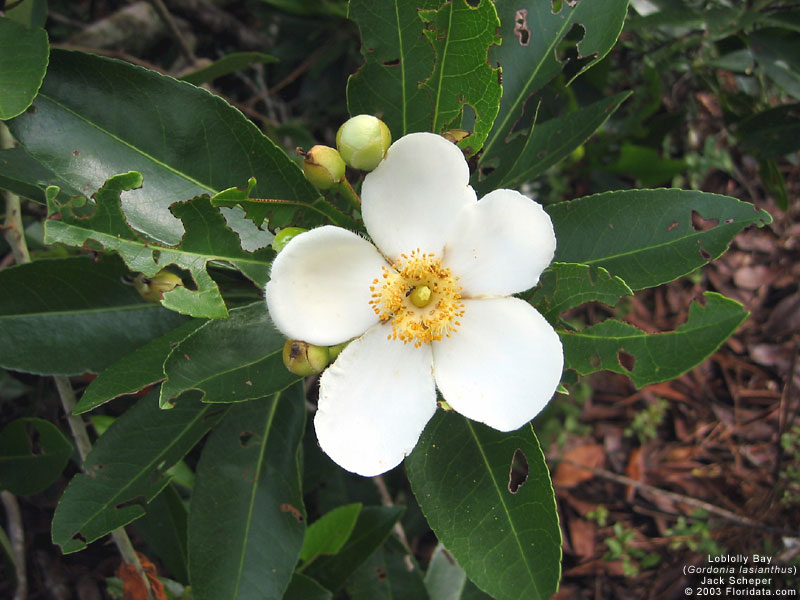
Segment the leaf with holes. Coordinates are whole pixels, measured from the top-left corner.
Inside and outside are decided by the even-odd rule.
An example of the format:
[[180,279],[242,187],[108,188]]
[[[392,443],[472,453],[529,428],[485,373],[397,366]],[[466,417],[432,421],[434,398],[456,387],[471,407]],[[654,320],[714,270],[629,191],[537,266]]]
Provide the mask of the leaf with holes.
[[57,427],[48,421],[36,418],[20,418],[7,425],[0,433],[0,490],[8,490],[13,494],[23,496],[39,493],[52,484],[61,474],[74,450],[72,444]]
[[377,506],[375,507],[364,507],[359,514],[356,524],[348,540],[336,555],[326,556],[321,556],[308,566],[304,573],[318,582],[326,588],[335,592],[345,583],[347,579],[361,564],[365,562],[386,539],[404,511],[402,506]]
[[47,69],[49,50],[48,36],[45,30],[39,27],[29,28],[8,18],[0,17],[0,119],[9,119],[20,114],[29,107],[41,85]]
[[65,554],[81,550],[91,542],[135,520],[146,512],[146,505],[170,482],[166,471],[180,460],[226,412],[228,408],[201,404],[198,397],[184,397],[172,411],[160,411],[155,394],[138,399],[135,405],[114,421],[110,428],[99,438],[83,465],[84,472],[75,476],[70,482],[60,500],[52,520],[52,538]]
[[498,600],[533,600],[550,598],[556,591],[560,577],[561,541],[554,496],[547,467],[532,427],[528,425],[514,432],[503,433],[467,419],[453,412],[438,411],[426,428],[413,452],[405,461],[413,491],[432,529],[477,586]]
[[520,133],[498,148],[491,160],[483,160],[473,179],[473,185],[481,195],[499,188],[517,188],[523,183],[534,179],[567,156],[587,140],[616,110],[632,92],[624,92],[578,109],[574,112],[535,124],[529,134]]
[[200,390],[204,402],[217,403],[240,402],[264,397],[284,389],[301,378],[287,370],[283,363],[282,354],[285,338],[274,327],[267,312],[266,302],[260,301],[244,307],[233,309],[227,319],[209,321],[174,347],[164,363],[164,371],[167,378],[160,391],[160,406],[168,409],[179,396],[189,390]]
[[753,205],[730,197],[703,192],[674,189],[630,190],[607,192],[545,207],[552,219],[558,243],[554,261],[571,262],[604,267],[612,275],[620,277],[634,290],[656,286],[681,277],[721,255],[735,235],[747,225],[763,226],[772,222],[771,215]]
[[634,294],[627,284],[618,277],[611,276],[605,268],[569,263],[552,263],[548,269],[543,273],[539,284],[531,295],[530,301],[549,322],[555,323],[559,315],[570,309],[590,301],[598,301],[613,307],[621,296]]
[[365,65],[348,81],[348,106],[351,114],[367,113],[382,116],[395,138],[416,131],[431,131],[438,133],[448,129],[460,127],[465,107],[469,106],[474,115],[473,134],[459,144],[472,155],[480,149],[494,121],[502,92],[497,69],[490,66],[487,59],[488,48],[500,42],[496,33],[499,23],[493,2],[482,0],[474,8],[464,0],[451,0],[444,3],[427,0],[411,3],[394,0],[392,10],[387,10],[385,4],[371,0],[359,0],[350,3],[349,17],[359,24]]
[[300,475],[300,445],[304,431],[305,407],[302,384],[285,392],[234,406],[208,439],[198,465],[196,482],[192,495],[188,528],[189,550],[189,572],[193,598],[200,600],[232,600],[240,598],[281,598],[289,583],[302,546],[306,527]]
[[144,177],[143,187],[123,193],[122,208],[132,227],[149,238],[171,245],[179,243],[183,232],[181,223],[169,210],[171,204],[203,194],[211,195],[255,176],[259,183],[254,193],[258,197],[311,203],[320,195],[306,180],[297,164],[239,112],[217,96],[197,87],[125,62],[77,52],[53,50],[45,80],[31,110],[10,121],[9,128],[29,154],[84,194],[90,193],[115,174],[136,171]]
[[628,0],[607,0],[603,2],[559,2],[560,8],[554,15],[551,1],[531,0],[498,0],[495,4],[501,24],[500,33],[502,44],[491,49],[489,53],[489,64],[499,64],[502,70],[503,92],[498,116],[485,144],[481,164],[488,164],[506,154],[502,147],[511,141],[515,132],[531,130],[535,106],[526,106],[526,101],[561,71],[563,66],[556,57],[556,50],[573,27],[581,27],[585,33],[576,46],[581,58],[592,58],[582,66],[582,72],[601,59],[609,52],[620,34],[627,10]]
[[95,262],[88,257],[72,257],[60,259],[44,259],[3,269],[0,276],[0,367],[40,374],[78,375],[88,371],[99,372],[131,352],[185,322],[186,318],[143,300],[133,287],[122,280],[130,273],[117,256],[105,256]]
[[203,320],[192,320],[151,341],[127,355],[104,370],[88,386],[73,410],[73,414],[80,414],[90,411],[104,403],[123,395],[136,393],[163,380],[165,377],[163,365],[172,348],[188,336],[203,324]]
[[690,305],[687,321],[673,332],[654,334],[647,334],[634,326],[612,319],[607,320],[577,332],[560,331],[565,357],[565,368],[573,368],[583,375],[601,370],[608,370],[627,375],[639,389],[644,386],[673,379],[703,362],[742,324],[748,315],[740,303],[713,292],[706,292],[704,296],[705,306],[695,301]]
[[352,574],[346,586],[349,597],[353,600],[389,600],[402,599],[429,600],[420,569],[413,557],[395,537],[391,537],[373,553],[371,557]]
[[185,232],[179,246],[166,246],[145,240],[128,225],[120,205],[120,193],[142,186],[142,178],[139,173],[131,172],[111,177],[93,196],[94,204],[87,204],[83,198],[72,199],[61,205],[57,199],[57,188],[50,187],[47,191],[48,219],[45,224],[45,241],[114,251],[120,254],[130,269],[152,277],[170,264],[190,272],[195,290],[181,285],[163,295],[162,306],[184,314],[204,318],[227,317],[227,310],[217,285],[207,272],[207,264],[211,261],[224,261],[236,267],[257,284],[262,285],[267,280],[270,262],[274,254],[270,248],[251,252],[242,249],[240,239],[227,225],[219,210],[211,206],[208,196],[200,196],[185,202],[177,202],[169,208],[184,224]]

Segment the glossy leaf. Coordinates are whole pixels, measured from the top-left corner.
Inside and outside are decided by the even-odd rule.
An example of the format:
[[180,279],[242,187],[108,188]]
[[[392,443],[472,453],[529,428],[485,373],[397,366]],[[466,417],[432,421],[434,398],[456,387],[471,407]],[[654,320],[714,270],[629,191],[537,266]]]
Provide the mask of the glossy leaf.
[[234,406],[208,439],[197,469],[197,478],[192,496],[189,520],[189,570],[193,598],[199,600],[270,599],[281,598],[289,583],[302,546],[306,526],[300,479],[300,444],[304,430],[305,408],[302,384],[286,392]]
[[27,496],[41,492],[55,482],[62,472],[74,450],[73,445],[55,425],[46,420],[35,418],[20,418],[5,426],[0,433],[0,490],[5,489],[16,495]]
[[366,113],[378,116],[385,121],[395,140],[410,132],[432,130],[431,100],[427,91],[420,88],[420,83],[430,77],[433,68],[434,50],[427,38],[422,34],[423,24],[418,13],[419,9],[438,9],[442,4],[437,0],[422,0],[412,3],[401,0],[392,0],[390,4],[383,0],[350,0],[348,17],[357,23],[361,36],[361,51],[365,62],[359,70],[349,78],[347,86],[348,109],[351,115]]
[[200,196],[186,202],[177,202],[170,207],[171,212],[180,218],[186,230],[180,244],[176,247],[164,246],[146,240],[130,228],[120,208],[120,193],[141,186],[142,181],[140,173],[130,172],[112,177],[94,194],[95,206],[85,206],[82,198],[71,200],[64,204],[57,202],[55,187],[47,189],[48,219],[45,225],[45,242],[50,243],[59,242],[74,246],[100,247],[118,252],[132,270],[152,277],[171,264],[190,272],[196,289],[179,286],[163,295],[162,305],[183,314],[204,318],[227,317],[227,309],[216,284],[207,272],[208,261],[224,261],[236,267],[259,285],[267,279],[270,261],[274,254],[269,248],[251,253],[242,249],[239,237],[229,229],[218,209],[212,207],[208,197]]
[[135,528],[145,541],[147,545],[165,565],[171,577],[183,583],[188,585],[187,550],[187,528],[188,512],[183,500],[173,484],[169,484],[148,506],[147,512],[135,522]]
[[549,322],[555,323],[559,315],[570,309],[589,301],[598,301],[613,307],[621,296],[634,294],[621,278],[610,275],[604,268],[570,263],[553,263],[543,274],[539,284],[532,295],[530,301]]
[[361,503],[342,505],[328,512],[310,525],[307,531],[300,557],[301,561],[308,562],[320,555],[332,555],[338,553],[349,538],[354,528],[359,514],[362,507]]
[[[530,424],[514,432],[503,433],[466,419],[456,413],[439,411],[429,423],[412,454],[405,461],[413,491],[431,527],[439,540],[444,543],[474,583],[497,600],[533,600],[549,598],[555,593],[560,575],[561,541],[554,497],[547,466]],[[525,456],[527,466],[523,483],[510,481],[512,462],[519,453]]]
[[304,573],[314,579],[326,588],[335,592],[342,587],[347,579],[361,564],[365,562],[386,539],[404,511],[404,507],[394,506],[381,506],[379,507],[364,507],[359,514],[355,527],[348,541],[336,555],[330,556],[321,556],[308,566]]
[[289,585],[283,597],[283,600],[330,600],[334,595],[312,579],[301,574],[294,573]]
[[169,408],[175,399],[188,390],[200,390],[204,402],[220,403],[239,402],[264,397],[284,389],[301,378],[287,370],[283,363],[282,354],[285,338],[274,327],[270,319],[264,302],[260,301],[231,311],[229,319],[209,321],[175,347],[163,365],[167,378],[162,386],[160,394],[160,405],[164,408]]
[[45,190],[48,185],[54,183],[61,187],[61,193],[64,199],[71,195],[78,195],[77,191],[71,188],[62,180],[51,171],[42,165],[21,148],[0,149],[0,188],[8,190],[18,195],[46,205]]
[[460,127],[465,106],[469,106],[474,113],[474,122],[471,135],[459,144],[469,156],[481,149],[497,115],[502,91],[499,79],[499,69],[491,67],[487,61],[489,47],[501,42],[496,32],[500,25],[494,5],[490,0],[481,0],[474,8],[464,0],[451,0],[435,10],[420,10],[419,15],[425,25],[423,32],[434,48],[435,54],[432,74],[421,85],[429,94],[432,101],[432,123],[430,131],[440,133],[448,129]]
[[481,591],[467,578],[466,574],[452,555],[451,555],[440,542],[436,547],[430,560],[424,581],[430,600],[491,600],[490,596]]
[[144,345],[107,368],[87,387],[73,411],[74,414],[80,414],[90,411],[104,403],[123,395],[136,393],[150,385],[156,384],[165,378],[163,364],[175,344],[179,343],[204,323],[200,320],[191,320]]
[[253,64],[277,62],[278,59],[273,56],[259,52],[233,52],[223,56],[209,65],[191,72],[180,77],[181,80],[197,85],[209,82],[238,70],[249,66]]
[[129,273],[118,257],[105,257],[96,263],[87,257],[73,257],[62,259],[47,259],[0,270],[0,356],[0,365],[10,369],[41,374],[75,375],[88,371],[99,372],[155,337],[160,336],[186,321],[184,317],[143,300],[131,285],[124,284],[123,278]]
[[226,412],[228,408],[201,404],[197,395],[182,398],[172,411],[161,411],[154,394],[143,398],[114,422],[105,434],[99,438],[83,465],[84,471],[73,478],[61,498],[55,512],[52,524],[52,538],[65,554],[82,550],[87,544],[132,521],[145,514],[147,503],[157,496],[170,481],[166,471],[180,460]]
[[379,548],[373,553],[371,557],[354,572],[346,587],[351,600],[403,600],[407,599],[428,600],[428,595],[424,585],[421,571],[413,558],[397,539],[392,536]]
[[203,194],[209,195],[256,177],[259,183],[255,193],[258,197],[310,202],[317,198],[317,192],[305,179],[299,167],[238,111],[205,90],[124,62],[76,52],[53,50],[46,78],[32,110],[9,122],[11,130],[31,155],[87,195],[114,175],[135,170],[144,177],[143,187],[125,192],[122,199],[123,210],[133,228],[162,243],[177,244],[183,233],[182,224],[168,211],[171,204]]
[[[481,194],[500,188],[517,188],[523,183],[539,176],[572,152],[582,144],[612,115],[625,99],[630,96],[630,92],[623,92],[581,108],[574,112],[539,123],[534,124],[532,131],[528,134],[516,135],[501,146],[496,147],[494,160],[483,163],[473,184]],[[488,176],[481,175],[489,170]]]
[[639,387],[673,379],[704,361],[744,322],[748,314],[738,302],[712,292],[705,292],[705,306],[695,302],[690,305],[688,320],[673,332],[654,334],[647,334],[634,326],[612,319],[607,320],[577,332],[559,331],[564,347],[565,368],[573,368],[583,375],[603,369],[625,374]]
[[579,56],[593,58],[582,66],[584,71],[608,53],[620,34],[627,10],[628,0],[608,0],[604,2],[561,2],[559,11],[553,14],[553,2],[534,0],[513,1],[498,0],[495,4],[501,22],[500,35],[503,41],[501,45],[493,47],[489,53],[489,64],[500,64],[503,77],[503,92],[498,117],[485,145],[481,164],[491,164],[491,160],[504,154],[503,145],[511,140],[512,131],[530,130],[536,106],[525,106],[526,101],[561,71],[563,66],[556,58],[556,49],[572,27],[578,25],[584,29],[584,35],[577,47]]
[[0,119],[9,119],[22,113],[30,106],[41,85],[47,69],[49,50],[48,36],[45,30],[37,27],[29,28],[7,18],[0,17]]
[[610,274],[620,277],[633,289],[647,288],[671,281],[692,271],[721,255],[735,235],[745,226],[754,224],[760,227],[771,222],[770,214],[747,203],[730,197],[695,191],[672,189],[609,191],[554,205],[545,208],[552,218],[558,243],[554,260],[560,262],[571,262],[604,267]]

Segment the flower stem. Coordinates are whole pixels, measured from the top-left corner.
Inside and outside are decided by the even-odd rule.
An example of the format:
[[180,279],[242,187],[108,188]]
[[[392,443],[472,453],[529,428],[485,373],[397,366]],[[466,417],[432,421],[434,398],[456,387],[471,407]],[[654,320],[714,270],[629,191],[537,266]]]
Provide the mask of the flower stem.
[[353,208],[360,210],[361,206],[361,200],[346,177],[336,186],[337,191],[345,198],[346,198]]

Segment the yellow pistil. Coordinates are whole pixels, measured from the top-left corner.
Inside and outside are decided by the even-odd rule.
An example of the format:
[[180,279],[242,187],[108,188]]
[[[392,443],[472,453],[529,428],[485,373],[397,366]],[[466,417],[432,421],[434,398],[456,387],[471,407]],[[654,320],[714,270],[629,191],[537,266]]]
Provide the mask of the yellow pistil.
[[390,268],[383,267],[382,277],[375,279],[370,287],[372,294],[371,305],[381,320],[392,324],[392,330],[387,339],[399,339],[406,343],[412,342],[416,347],[450,336],[460,325],[459,319],[464,313],[464,307],[456,277],[452,276],[450,270],[441,265],[441,261],[432,254],[423,253],[418,249],[409,255],[403,254]]

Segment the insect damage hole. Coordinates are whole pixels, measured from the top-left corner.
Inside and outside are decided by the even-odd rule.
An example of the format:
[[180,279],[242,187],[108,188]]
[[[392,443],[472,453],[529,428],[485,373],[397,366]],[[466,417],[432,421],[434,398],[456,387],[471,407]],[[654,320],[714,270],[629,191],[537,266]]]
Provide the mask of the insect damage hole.
[[529,473],[529,468],[526,456],[522,450],[517,448],[513,454],[510,467],[508,489],[511,494],[516,494],[521,486],[526,483]]
[[619,349],[617,353],[617,358],[620,364],[626,371],[631,372],[634,370],[635,367],[636,357],[628,353],[623,349]]
[[707,231],[716,227],[719,223],[719,219],[713,218],[709,219],[705,219],[695,210],[691,210],[691,224],[694,231],[700,232]]
[[516,11],[514,19],[515,24],[513,32],[518,38],[520,45],[527,46],[530,41],[530,30],[527,23],[527,17],[528,13],[527,9],[520,9]]

